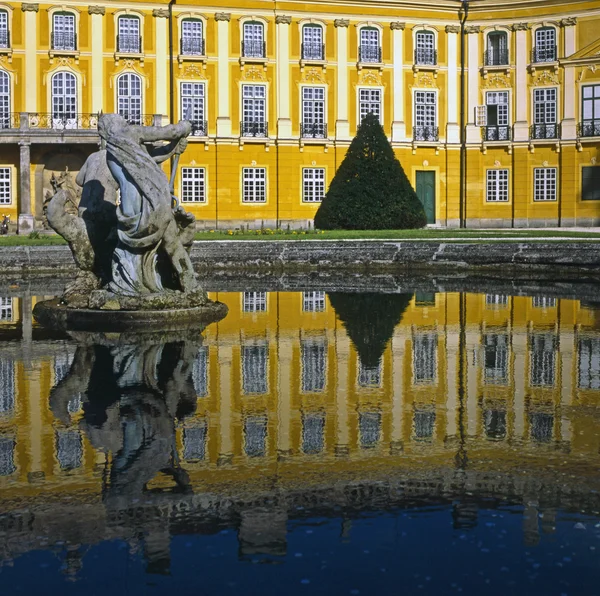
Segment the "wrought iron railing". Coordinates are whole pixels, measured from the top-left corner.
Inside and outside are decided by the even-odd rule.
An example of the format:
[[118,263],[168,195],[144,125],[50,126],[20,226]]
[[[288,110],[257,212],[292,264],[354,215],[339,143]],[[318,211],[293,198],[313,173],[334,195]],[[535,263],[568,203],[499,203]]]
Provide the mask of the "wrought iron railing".
[[414,58],[416,65],[437,65],[437,50],[433,49],[423,48],[416,48]]
[[304,138],[327,138],[327,123],[323,122],[301,122],[301,136]]
[[205,44],[204,39],[200,38],[181,38],[180,43],[180,51],[181,55],[205,55]]
[[117,37],[117,51],[123,53],[141,53],[142,41],[141,36],[133,34],[118,34]]
[[240,124],[241,136],[246,137],[266,137],[268,132],[268,123],[265,121],[262,122],[258,121],[241,121]]
[[203,137],[208,136],[208,126],[206,120],[192,120],[193,129],[192,130],[192,136],[201,136]]
[[382,57],[381,46],[363,45],[359,45],[359,62],[368,63],[381,63]]
[[439,127],[435,126],[413,126],[413,140],[417,141],[421,141],[434,142],[439,140]]
[[266,43],[263,41],[246,40],[242,40],[242,56],[248,58],[265,58],[266,54]]
[[[43,113],[24,113],[0,113],[0,130],[13,130],[18,129],[22,131],[31,130],[44,130],[67,131],[79,130],[84,131],[97,129],[99,114],[91,113],[73,113],[65,112]],[[150,126],[162,123],[162,116],[150,114],[135,114],[125,113],[121,114],[130,124]],[[202,125],[206,130],[206,121]]]
[[509,64],[509,58],[508,49],[488,49],[484,54],[484,64],[487,66],[504,66]]
[[8,30],[4,29],[5,30],[0,30],[0,48],[9,48],[10,46],[10,34]]
[[532,51],[532,63],[538,63],[553,62],[557,60],[557,46],[547,46],[542,48],[534,47]]
[[482,131],[483,135],[483,139],[487,141],[510,141],[512,136],[512,130],[510,126],[506,125],[498,125],[494,126],[489,126],[483,127]]
[[[135,112],[128,111],[124,111],[119,114],[129,123],[127,124],[142,126],[152,126],[156,124],[155,119],[156,121],[155,115],[151,114],[142,114]],[[158,124],[161,125],[160,121]]]
[[320,43],[302,43],[301,48],[301,54],[303,60],[324,60],[324,44]]
[[530,139],[559,139],[561,135],[560,124],[535,124],[530,127]]
[[58,50],[75,51],[77,47],[77,37],[75,32],[52,32],[51,39],[51,48],[54,50]]
[[600,120],[585,120],[578,124],[577,135],[579,137],[600,137]]

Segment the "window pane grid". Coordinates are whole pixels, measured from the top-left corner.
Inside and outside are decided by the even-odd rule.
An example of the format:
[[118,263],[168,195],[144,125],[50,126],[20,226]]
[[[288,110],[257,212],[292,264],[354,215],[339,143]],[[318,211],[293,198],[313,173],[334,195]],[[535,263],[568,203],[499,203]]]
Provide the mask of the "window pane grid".
[[509,171],[505,169],[499,170],[487,170],[486,202],[508,202],[509,198],[508,181],[509,175]]
[[11,167],[0,167],[0,204],[11,204],[12,200],[11,195],[11,190],[12,186],[11,181]]
[[534,201],[556,201],[557,199],[556,191],[557,185],[557,168],[534,168]]
[[206,202],[205,185],[205,168],[189,167],[183,167],[181,171],[182,188],[181,191],[181,200],[183,203],[202,202]]
[[359,89],[359,114],[361,122],[369,113],[373,113],[381,121],[381,90],[377,89]]
[[325,168],[303,168],[303,202],[321,202],[325,195]]
[[262,203],[266,202],[266,168],[243,168],[243,202],[248,203]]

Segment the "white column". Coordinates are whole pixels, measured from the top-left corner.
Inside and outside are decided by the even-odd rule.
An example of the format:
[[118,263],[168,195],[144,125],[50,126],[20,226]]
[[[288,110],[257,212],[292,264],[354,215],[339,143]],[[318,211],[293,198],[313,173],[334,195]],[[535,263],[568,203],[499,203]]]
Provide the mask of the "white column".
[[403,370],[405,354],[406,337],[399,332],[395,332],[392,341],[392,369],[393,391],[392,416],[392,429],[390,447],[390,452],[393,454],[403,450],[403,434],[404,406],[403,391],[404,387]]
[[527,330],[513,331],[512,343],[514,370],[513,369],[514,385],[514,398],[513,405],[514,427],[514,434],[512,438],[518,441],[524,439],[525,423],[525,418],[526,414],[525,407],[525,389],[527,378],[527,370],[526,366],[527,354]]
[[220,438],[218,461],[218,465],[226,465],[231,462],[234,447],[232,433],[233,420],[231,387],[232,375],[232,347],[229,345],[221,345],[218,350],[219,372],[219,424]]
[[92,89],[91,98],[91,112],[96,114],[105,110],[104,99],[104,64],[103,55],[104,37],[103,18],[105,14],[105,7],[101,6],[88,6],[88,12],[91,16],[91,85]]
[[[466,420],[467,436],[471,438],[477,437],[479,409],[478,404],[478,363],[471,358],[467,358],[466,364],[467,368],[466,395],[462,398],[466,401],[467,422]],[[479,332],[466,332],[465,344],[465,350],[468,355],[479,349],[480,343],[480,337]]]
[[347,455],[349,451],[350,436],[349,431],[348,399],[349,395],[348,378],[348,374],[350,347],[350,343],[348,338],[340,328],[340,333],[337,335],[336,344],[337,376],[336,397],[336,417],[337,421],[336,430],[336,443],[335,450],[337,455]]
[[[561,134],[562,139],[577,139],[576,112],[576,78],[575,67],[571,66],[566,66],[564,72],[564,82],[563,86],[564,98],[563,104],[564,108],[564,117],[562,121]],[[568,57],[576,52],[576,17],[561,20],[561,26],[563,27],[564,43],[564,56]]]
[[37,37],[37,15],[39,8],[39,4],[35,3],[23,3],[20,8],[25,14],[24,24],[25,32],[25,72],[24,83],[28,93],[25,93],[25,112],[38,112],[42,106],[37,106],[38,88],[39,78],[38,74],[37,53],[38,42]]
[[404,83],[403,60],[404,45],[403,44],[405,23],[397,22],[392,22],[390,26],[392,30],[393,58],[393,111],[392,134],[392,141],[400,142],[406,140],[406,130],[404,118]]
[[458,390],[458,368],[460,329],[455,327],[447,331],[446,340],[447,362],[447,399],[446,403],[447,417],[446,439],[456,437],[458,429],[457,424]]
[[217,35],[218,65],[217,69],[218,77],[218,96],[217,119],[217,137],[227,137],[232,135],[231,117],[230,110],[230,78],[229,55],[229,25],[231,13],[215,13],[215,19],[217,22]]
[[287,337],[279,339],[278,358],[278,367],[279,371],[278,388],[278,406],[277,410],[278,416],[278,454],[284,456],[289,455],[292,449],[290,431],[291,433],[292,415],[292,403],[291,405],[292,391],[291,383],[292,375],[291,367],[292,361],[293,347],[291,338]]
[[[169,90],[168,67],[168,61],[169,57],[168,50],[168,11],[164,9],[154,9],[153,14],[156,20],[155,35],[156,59],[156,83],[155,114],[168,115],[168,96]],[[171,115],[173,122],[178,120],[175,114]],[[177,114],[177,108],[175,110]]]
[[291,102],[290,93],[290,80],[289,29],[292,20],[290,16],[278,15],[276,19],[277,55],[277,82],[278,138],[290,138],[292,135],[292,124],[290,116],[290,106]]
[[337,33],[337,98],[336,131],[336,138],[340,140],[350,140],[350,133],[348,117],[348,95],[349,91],[348,78],[348,32],[349,20],[345,19],[336,19],[334,23]]
[[575,344],[576,340],[575,335],[572,330],[563,331],[561,328],[560,333],[560,351],[558,355],[561,362],[560,370],[561,378],[561,441],[565,443],[570,443],[572,436],[571,422],[566,413],[567,408],[572,405],[574,396],[573,378],[574,372],[574,356],[576,352]]
[[529,140],[528,109],[529,103],[527,79],[527,67],[529,63],[529,58],[527,48],[527,40],[529,27],[526,23],[514,24],[513,29],[516,34],[516,77],[515,82],[516,96],[515,100],[516,110],[516,116],[514,128],[514,141],[525,141]]
[[458,96],[458,72],[459,68],[458,61],[458,36],[460,33],[460,27],[456,25],[449,25],[445,28],[447,39],[447,62],[448,66],[447,83],[447,124],[446,137],[447,143],[460,143],[460,134]]
[[468,36],[468,50],[467,63],[468,67],[467,80],[468,84],[467,99],[467,143],[476,143],[481,141],[481,134],[479,128],[475,126],[475,114],[476,106],[480,104],[480,75],[479,71],[480,57],[479,37],[480,31],[480,26],[472,26],[464,28]]

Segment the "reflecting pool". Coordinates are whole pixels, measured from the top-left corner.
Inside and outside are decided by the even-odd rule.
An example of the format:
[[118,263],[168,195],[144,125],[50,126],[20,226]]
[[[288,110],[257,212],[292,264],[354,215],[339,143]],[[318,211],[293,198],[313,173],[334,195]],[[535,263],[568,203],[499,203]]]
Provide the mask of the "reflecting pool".
[[600,592],[600,303],[540,293],[530,296],[457,292],[347,293],[314,290],[214,292],[210,297],[228,304],[229,315],[218,323],[182,334],[75,334],[65,337],[36,326],[31,317],[32,304],[47,297],[15,292],[0,297],[0,594],[12,594],[185,594],[489,594],[592,595]]

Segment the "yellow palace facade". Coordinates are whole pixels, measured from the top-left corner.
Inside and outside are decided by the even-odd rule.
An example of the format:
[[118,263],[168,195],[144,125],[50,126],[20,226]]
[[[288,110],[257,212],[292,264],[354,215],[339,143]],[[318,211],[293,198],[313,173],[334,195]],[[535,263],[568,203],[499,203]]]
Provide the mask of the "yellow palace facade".
[[[468,14],[457,0],[441,0],[433,5],[422,1],[340,3],[244,0],[235,5],[218,0],[214,3],[119,1],[92,4],[74,1],[59,5],[18,2],[0,3],[0,213],[9,215],[22,234],[44,226],[44,205],[52,174],[66,169],[75,174],[98,143],[96,128],[98,112],[119,112],[134,124],[153,124],[192,118],[196,127],[175,175],[175,191],[203,228],[308,226],[365,113],[376,113],[408,176],[424,204],[430,225],[496,227],[599,225],[600,214],[600,3],[596,0],[470,0]],[[460,153],[465,146],[465,197],[461,204]]]

